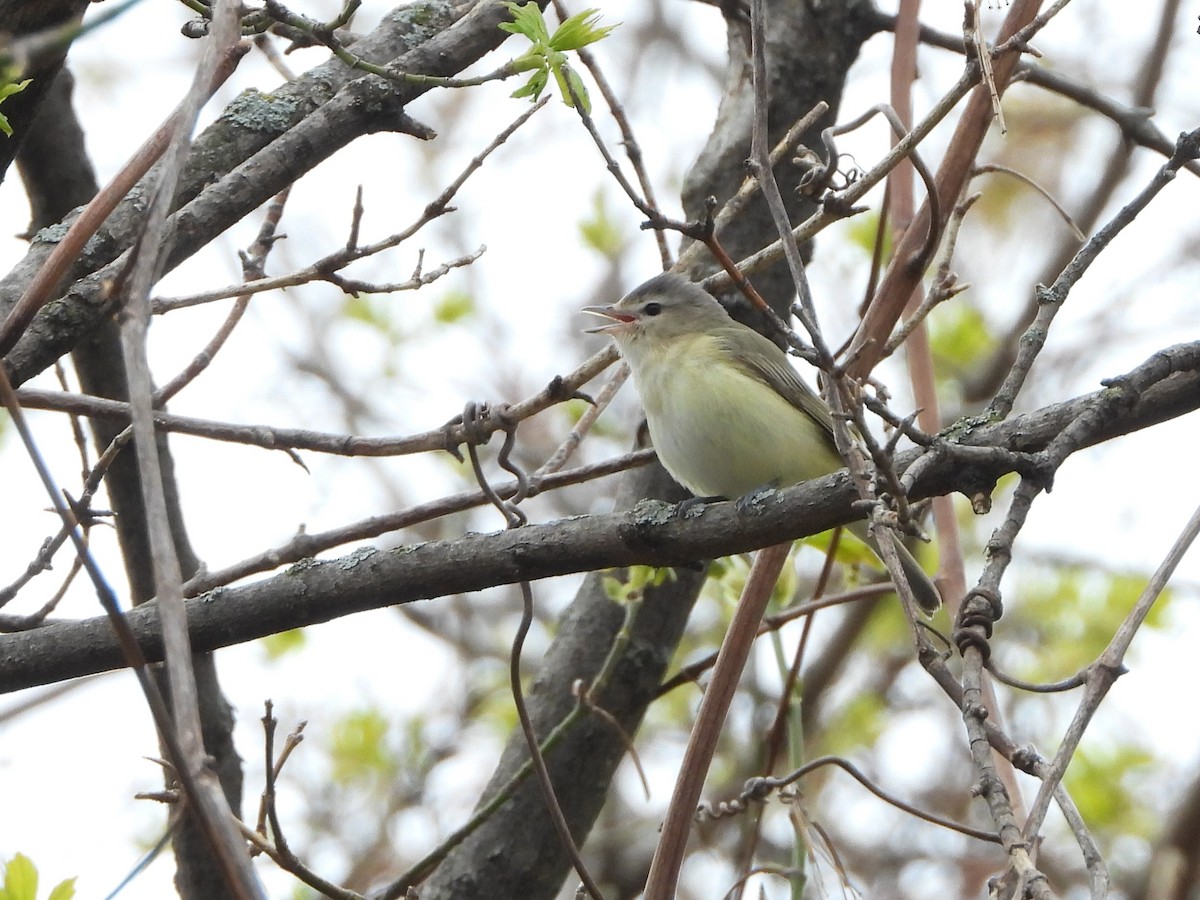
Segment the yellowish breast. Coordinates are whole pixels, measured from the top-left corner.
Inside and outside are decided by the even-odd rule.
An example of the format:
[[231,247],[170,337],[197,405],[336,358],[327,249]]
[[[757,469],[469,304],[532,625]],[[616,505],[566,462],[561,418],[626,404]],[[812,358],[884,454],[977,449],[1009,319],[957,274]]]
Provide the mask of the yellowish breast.
[[842,465],[822,429],[765,382],[736,367],[713,338],[701,334],[689,340],[673,342],[667,351],[647,353],[632,368],[645,409],[652,439],[664,468],[680,483],[697,495],[735,498],[767,484],[786,486],[836,471]]

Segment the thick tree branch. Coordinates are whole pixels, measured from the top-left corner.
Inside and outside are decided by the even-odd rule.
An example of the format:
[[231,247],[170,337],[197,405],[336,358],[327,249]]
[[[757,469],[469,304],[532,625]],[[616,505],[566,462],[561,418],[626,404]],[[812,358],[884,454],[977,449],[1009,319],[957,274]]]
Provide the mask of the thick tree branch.
[[[475,534],[386,551],[367,548],[338,559],[298,564],[284,574],[247,586],[218,590],[188,601],[192,643],[197,651],[211,650],[361,611],[516,582],[629,565],[680,566],[812,535],[852,520],[855,491],[843,472],[765,497],[752,514],[740,514],[732,502],[707,506],[702,515],[680,519],[669,505],[652,502],[609,515],[585,516],[494,534]],[[124,663],[104,619],[57,623],[32,631],[0,637],[0,693],[122,667]],[[1180,365],[1164,363],[1164,379],[1093,429],[1081,446],[1089,446],[1200,408],[1200,342],[1157,353],[1148,366],[1170,357],[1191,368],[1167,376],[1166,371]],[[1039,450],[1096,405],[1104,390],[970,432],[963,444],[1029,452]],[[1013,469],[1012,453],[997,454],[991,463],[982,455],[967,465],[950,452],[925,468],[910,494],[915,498],[958,491],[972,493]],[[153,604],[127,613],[149,659],[161,659],[160,632]],[[921,453],[914,450],[896,462],[902,472]]]
[[[354,139],[374,131],[399,130],[430,138],[430,132],[404,115],[405,105],[428,90],[426,86],[398,85],[370,75],[352,80],[342,63],[327,63],[269,95],[248,91],[231,104],[220,119],[196,141],[178,193],[181,208],[171,219],[176,243],[166,265],[170,269]],[[82,256],[70,277],[77,280],[64,298],[45,307],[5,360],[15,385],[23,382],[56,360],[113,310],[109,287],[120,269],[147,197],[139,185],[113,215]],[[498,26],[510,13],[498,2],[483,0],[467,10],[439,5],[408,9],[386,17],[375,33],[356,44],[356,53],[392,60],[403,70],[439,75],[457,74],[508,37]],[[0,285],[0,313],[7,314],[60,235],[54,231],[41,233],[26,257]]]

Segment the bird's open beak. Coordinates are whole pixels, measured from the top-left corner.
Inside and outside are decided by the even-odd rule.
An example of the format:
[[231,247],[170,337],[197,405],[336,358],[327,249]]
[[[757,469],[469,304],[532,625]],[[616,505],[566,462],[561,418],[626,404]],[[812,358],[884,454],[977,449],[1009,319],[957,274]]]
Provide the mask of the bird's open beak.
[[637,317],[627,312],[619,310],[612,306],[592,306],[582,308],[581,312],[601,317],[610,320],[607,324],[585,330],[585,333],[612,333],[620,330],[635,322]]

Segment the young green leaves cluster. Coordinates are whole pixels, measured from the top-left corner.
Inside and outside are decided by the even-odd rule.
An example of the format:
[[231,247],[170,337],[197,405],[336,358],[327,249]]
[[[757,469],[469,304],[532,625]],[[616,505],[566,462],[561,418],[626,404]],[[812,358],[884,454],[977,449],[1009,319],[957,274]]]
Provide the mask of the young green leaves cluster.
[[533,45],[512,63],[517,72],[532,71],[529,80],[512,94],[513,98],[528,97],[534,102],[538,100],[553,74],[563,100],[569,106],[574,107],[574,98],[578,98],[585,112],[590,112],[590,104],[585,86],[579,76],[568,66],[566,53],[604,39],[617,25],[598,25],[599,10],[589,9],[568,18],[551,35],[540,8],[531,0],[522,5],[511,1],[504,4],[513,15],[513,21],[499,26],[504,31],[525,36]]
[[[30,78],[19,82],[9,82],[0,84],[0,102],[12,95],[21,92],[31,83]],[[13,130],[9,121],[4,114],[0,111],[0,131],[10,138],[13,134]]]
[[[0,885],[0,900],[37,900],[39,877],[37,868],[32,861],[21,853],[16,853],[3,867],[2,887]],[[71,900],[75,893],[74,886],[75,878],[57,884],[49,894],[47,900]]]
[[660,586],[670,580],[674,581],[677,576],[672,568],[635,565],[626,568],[624,581],[611,575],[605,575],[602,581],[604,592],[613,602],[624,605],[634,602],[640,602],[646,589]]

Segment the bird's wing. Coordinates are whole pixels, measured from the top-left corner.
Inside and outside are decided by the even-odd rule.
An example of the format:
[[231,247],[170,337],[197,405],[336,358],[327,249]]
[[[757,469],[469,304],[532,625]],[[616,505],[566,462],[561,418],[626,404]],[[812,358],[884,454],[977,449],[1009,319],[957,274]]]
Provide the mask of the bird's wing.
[[814,420],[827,434],[833,447],[833,424],[830,409],[800,378],[789,362],[786,354],[767,338],[744,326],[736,329],[727,329],[718,337],[731,359],[747,374],[762,381],[783,397],[794,407]]

